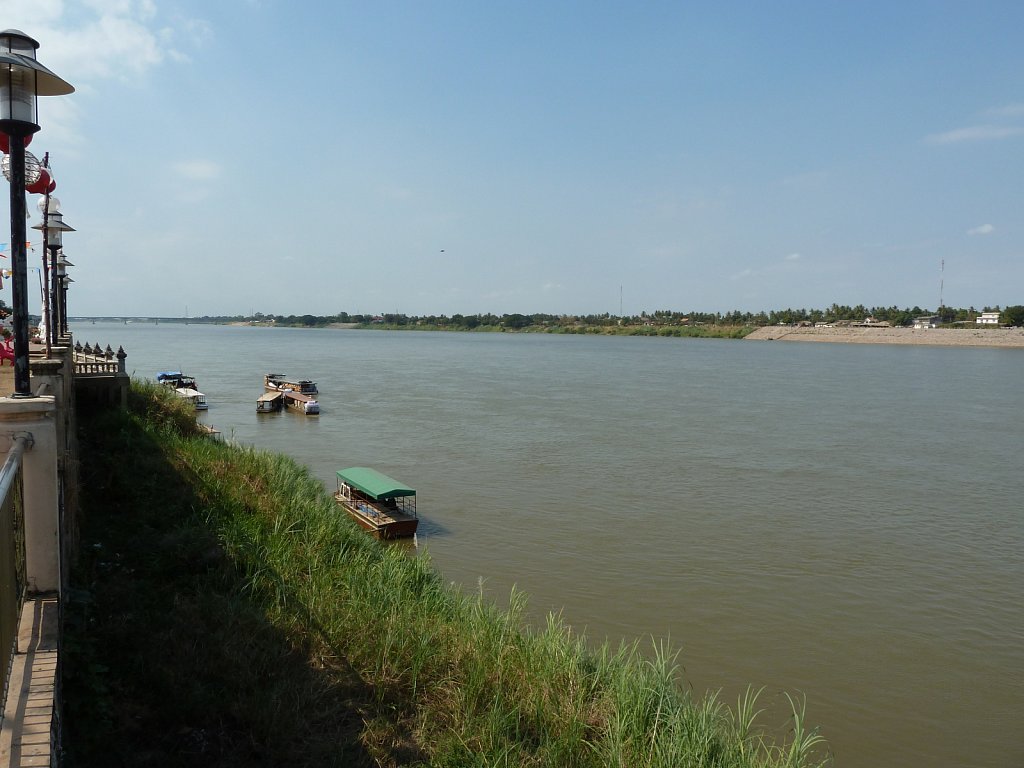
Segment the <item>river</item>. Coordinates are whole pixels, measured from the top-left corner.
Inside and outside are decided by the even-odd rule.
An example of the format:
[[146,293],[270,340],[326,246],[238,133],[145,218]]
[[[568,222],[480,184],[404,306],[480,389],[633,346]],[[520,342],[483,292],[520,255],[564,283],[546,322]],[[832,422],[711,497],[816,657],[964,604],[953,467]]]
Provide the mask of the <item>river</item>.
[[[200,417],[233,440],[293,455],[333,490],[337,468],[373,466],[417,488],[422,520],[418,544],[448,580],[504,603],[514,585],[528,594],[532,620],[555,611],[591,642],[668,640],[678,650],[683,677],[696,693],[719,689],[728,703],[749,684],[764,686],[768,722],[783,722],[786,692],[806,699],[808,722],[819,725],[840,767],[1024,766],[1024,472],[1022,468],[1024,351],[1017,349],[907,347],[834,344],[770,344],[754,341],[266,328],[165,324],[79,323],[72,329],[79,341],[126,348],[128,370],[145,379],[171,368],[195,375],[211,409]],[[321,416],[255,413],[263,374],[271,370],[319,382]]]

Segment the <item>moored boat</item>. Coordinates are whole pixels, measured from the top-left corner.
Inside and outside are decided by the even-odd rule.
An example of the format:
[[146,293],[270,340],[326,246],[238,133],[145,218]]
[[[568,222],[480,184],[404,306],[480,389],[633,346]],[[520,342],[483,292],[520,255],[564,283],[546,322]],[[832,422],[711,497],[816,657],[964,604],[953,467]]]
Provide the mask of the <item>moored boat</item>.
[[196,410],[207,410],[209,407],[204,394],[193,388],[179,387],[174,390],[177,395],[191,402]]
[[263,413],[276,412],[282,410],[284,398],[284,393],[279,391],[274,392],[266,392],[257,399],[257,413]]
[[318,394],[317,383],[310,380],[297,380],[289,379],[283,374],[267,373],[265,377],[264,385],[266,390],[271,391],[281,391],[290,390],[307,395],[313,395]]
[[163,371],[156,374],[156,381],[174,389],[180,388],[197,390],[198,388],[195,378],[184,374],[180,371]]
[[336,501],[358,525],[374,534],[377,538],[388,539],[413,536],[419,524],[416,509],[416,490],[374,469],[362,467],[352,467],[337,472],[337,490],[334,495]]
[[310,395],[286,389],[280,392],[284,405],[290,409],[309,415],[318,415],[320,412],[320,407],[318,401]]

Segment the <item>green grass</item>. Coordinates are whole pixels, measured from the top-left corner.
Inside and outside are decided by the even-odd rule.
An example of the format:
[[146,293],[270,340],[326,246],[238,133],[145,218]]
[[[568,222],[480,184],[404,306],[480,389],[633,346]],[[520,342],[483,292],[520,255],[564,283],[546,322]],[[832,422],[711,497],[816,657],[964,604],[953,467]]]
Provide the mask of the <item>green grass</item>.
[[504,609],[445,584],[426,558],[414,558],[370,538],[340,513],[320,482],[287,457],[211,441],[197,434],[192,413],[157,387],[135,384],[129,413],[82,414],[82,551],[67,612],[65,723],[68,766],[159,765],[704,766],[800,766],[821,764],[824,749],[816,732],[805,726],[803,705],[793,700],[790,733],[779,743],[768,742],[758,724],[757,691],[741,698],[734,712],[713,696],[696,702],[679,683],[677,656],[662,644],[646,655],[635,645],[592,649],[555,615],[535,629],[524,623],[526,596],[514,591]]

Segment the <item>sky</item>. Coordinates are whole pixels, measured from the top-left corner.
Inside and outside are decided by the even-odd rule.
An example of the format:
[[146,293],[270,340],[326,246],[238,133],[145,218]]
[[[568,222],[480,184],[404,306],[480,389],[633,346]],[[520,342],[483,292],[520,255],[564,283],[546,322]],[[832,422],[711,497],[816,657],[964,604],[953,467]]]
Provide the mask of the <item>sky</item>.
[[[0,28],[18,28],[39,42],[38,59],[77,88],[73,95],[40,98],[40,126],[29,151],[49,154],[65,221],[76,229],[62,240],[74,280],[68,295],[69,316],[169,316],[370,313],[433,314],[719,312],[858,305],[934,308],[1024,305],[1024,2],[836,2],[562,1],[411,2],[331,0],[0,0]],[[31,230],[30,266],[40,262],[39,232]],[[29,195],[30,227],[39,221],[36,195]],[[39,291],[30,288],[30,311],[39,312]],[[0,217],[9,222],[8,194],[2,194]],[[10,280],[0,297],[11,304]]]

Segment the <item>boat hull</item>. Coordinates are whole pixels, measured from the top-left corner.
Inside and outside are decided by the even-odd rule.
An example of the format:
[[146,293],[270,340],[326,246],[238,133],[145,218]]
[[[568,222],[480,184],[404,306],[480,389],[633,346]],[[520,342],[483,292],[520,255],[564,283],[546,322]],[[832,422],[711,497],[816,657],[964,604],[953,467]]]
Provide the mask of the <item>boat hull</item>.
[[286,390],[281,393],[286,408],[307,415],[318,415],[320,411],[319,403],[315,399],[310,396],[294,392],[290,390]]
[[335,498],[339,506],[362,528],[380,539],[392,539],[410,537],[416,533],[418,526],[419,518],[392,510],[384,510],[364,504],[356,505],[335,495]]
[[304,403],[290,400],[286,402],[286,407],[290,410],[306,415],[319,415],[320,412],[318,403]]

